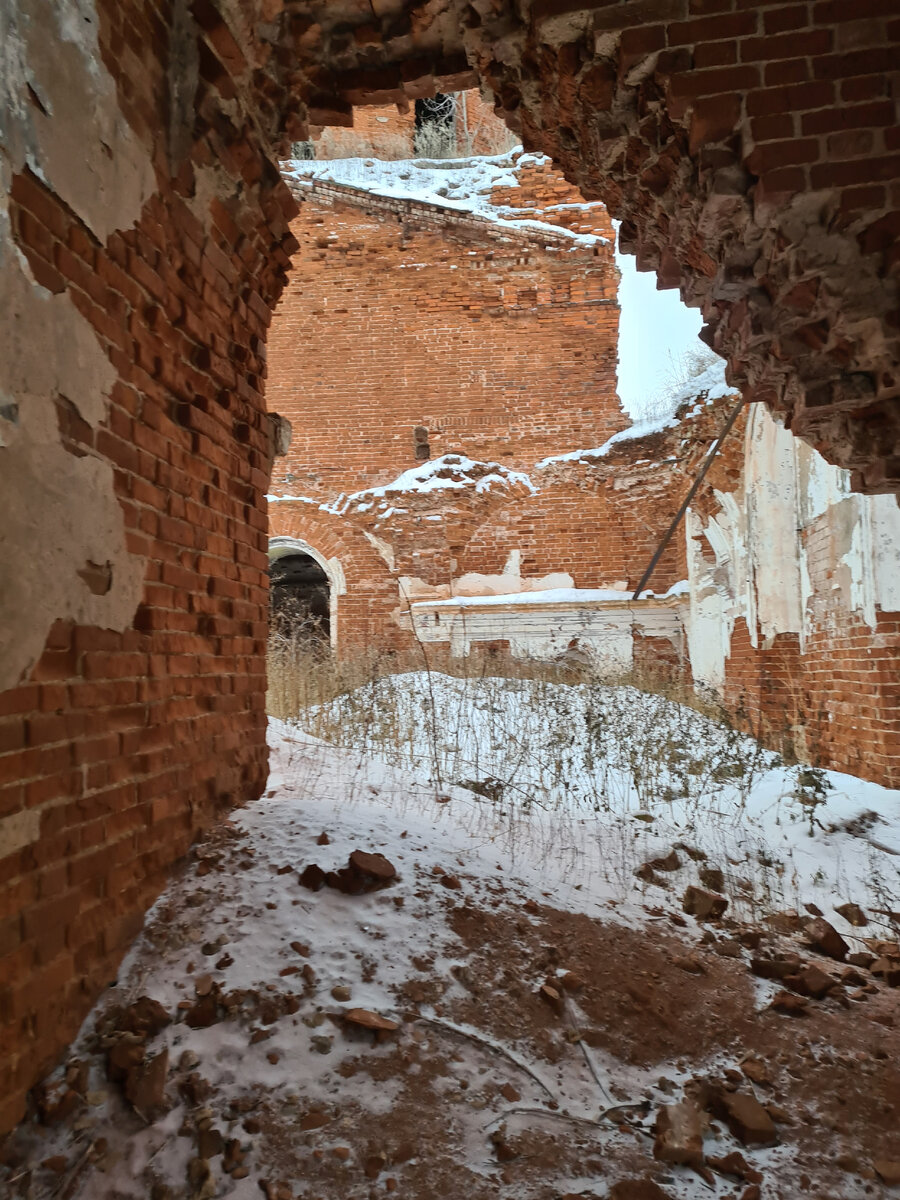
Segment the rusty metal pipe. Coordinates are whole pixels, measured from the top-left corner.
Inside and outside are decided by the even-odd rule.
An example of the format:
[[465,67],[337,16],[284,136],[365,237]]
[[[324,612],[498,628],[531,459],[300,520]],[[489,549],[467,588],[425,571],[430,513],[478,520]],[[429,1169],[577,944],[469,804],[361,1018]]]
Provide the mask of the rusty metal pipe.
[[632,597],[633,601],[638,600],[642,591],[644,591],[662,555],[679,525],[687,509],[705,477],[725,438],[733,426],[740,410],[745,402],[742,396],[730,411],[724,426],[709,451],[689,491],[653,555]]

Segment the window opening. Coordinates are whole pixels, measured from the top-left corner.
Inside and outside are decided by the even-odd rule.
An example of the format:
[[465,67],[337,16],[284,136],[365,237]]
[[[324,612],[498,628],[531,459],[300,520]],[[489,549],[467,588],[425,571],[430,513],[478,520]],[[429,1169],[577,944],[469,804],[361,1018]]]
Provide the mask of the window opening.
[[415,100],[415,118],[414,151],[417,157],[432,158],[452,157],[456,149],[456,95],[438,93],[435,97]]

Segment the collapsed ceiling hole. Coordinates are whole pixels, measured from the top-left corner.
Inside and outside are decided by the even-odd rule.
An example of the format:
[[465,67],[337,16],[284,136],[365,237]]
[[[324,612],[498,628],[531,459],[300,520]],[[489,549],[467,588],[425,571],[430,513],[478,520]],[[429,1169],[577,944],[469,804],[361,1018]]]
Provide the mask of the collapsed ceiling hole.
[[414,151],[417,157],[431,158],[448,156],[453,152],[455,140],[456,95],[438,93],[432,98],[416,99],[415,104],[415,118]]

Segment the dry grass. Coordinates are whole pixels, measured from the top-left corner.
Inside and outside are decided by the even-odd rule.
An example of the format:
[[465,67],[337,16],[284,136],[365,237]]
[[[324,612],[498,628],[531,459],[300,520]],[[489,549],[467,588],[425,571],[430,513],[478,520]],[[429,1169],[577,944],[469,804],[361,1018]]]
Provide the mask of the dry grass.
[[[754,921],[771,912],[801,908],[801,890],[809,885],[809,849],[776,831],[797,824],[819,845],[828,874],[818,871],[811,883],[831,887],[875,910],[895,911],[896,882],[873,841],[864,884],[843,878],[844,859],[828,850],[830,780],[819,769],[789,764],[736,727],[714,696],[698,695],[688,683],[645,668],[607,680],[583,662],[521,660],[483,650],[464,659],[450,659],[441,647],[418,647],[403,655],[363,651],[337,660],[329,650],[300,639],[276,638],[270,645],[270,713],[295,727],[298,760],[291,786],[316,788],[316,772],[327,771],[335,751],[348,804],[369,796],[377,763],[411,773],[403,794],[422,786],[430,795],[453,793],[455,814],[474,838],[503,845],[514,856],[553,858],[580,879],[594,871],[619,900],[632,894],[637,867],[662,853],[659,843],[699,845],[723,871],[734,915]],[[657,896],[658,877],[641,887]],[[326,745],[309,744],[303,733]],[[400,793],[390,803],[405,803]]]

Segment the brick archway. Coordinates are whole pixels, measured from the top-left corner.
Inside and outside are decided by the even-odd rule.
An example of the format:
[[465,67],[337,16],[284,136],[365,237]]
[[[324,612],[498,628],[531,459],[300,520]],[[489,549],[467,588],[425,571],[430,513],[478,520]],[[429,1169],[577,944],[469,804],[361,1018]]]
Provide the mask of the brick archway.
[[398,583],[390,565],[360,529],[349,524],[341,517],[308,503],[283,501],[270,503],[270,553],[272,544],[301,547],[316,559],[329,577],[332,602],[331,633],[332,647],[340,654],[352,654],[371,640],[374,633],[391,627],[391,618],[399,603]]
[[[766,401],[869,492],[900,489],[897,252],[900,228],[896,53],[900,24],[891,2],[744,5],[732,0],[629,0],[578,7],[578,0],[441,0],[380,6],[276,0],[192,0],[166,15],[150,0],[14,0],[0,11],[5,50],[0,280],[6,351],[0,358],[0,496],[5,538],[0,623],[0,1132],[20,1118],[27,1089],[53,1064],[117,965],[172,866],[216,815],[260,794],[265,784],[266,513],[264,499],[275,446],[264,402],[267,330],[296,245],[287,225],[297,206],[277,168],[277,156],[316,126],[351,123],[354,104],[404,102],[482,82],[502,115],[531,148],[547,150],[588,196],[605,199],[642,265],[703,309],[709,337],[750,399]],[[310,533],[306,539],[345,564],[349,590],[342,610],[360,637],[394,585],[387,565],[363,537],[346,558]],[[352,587],[353,561],[369,587]]]
[[745,5],[732,0],[629,0],[600,4],[571,0],[536,0],[530,5],[436,0],[424,15],[413,3],[377,18],[348,2],[329,5],[327,17],[309,0],[299,0],[272,30],[266,74],[272,100],[267,109],[273,138],[307,136],[311,126],[351,124],[353,105],[399,103],[481,81],[507,125],[521,134],[526,148],[547,152],[588,198],[600,198],[622,223],[621,243],[665,287],[679,287],[685,301],[703,310],[705,339],[730,363],[730,380],[749,400],[765,402],[831,461],[854,471],[854,488],[871,492],[900,490],[900,295],[897,272],[900,237],[900,147],[895,57],[900,40],[900,21],[893,6],[881,0],[853,9],[830,0],[816,5]]
[[343,568],[339,559],[334,557],[328,558],[303,538],[277,535],[269,538],[269,560],[271,564],[279,558],[294,554],[303,554],[313,559],[323,571],[328,581],[329,607],[329,618],[328,627],[331,647],[336,650],[338,645],[339,598],[346,593],[346,580]]

